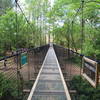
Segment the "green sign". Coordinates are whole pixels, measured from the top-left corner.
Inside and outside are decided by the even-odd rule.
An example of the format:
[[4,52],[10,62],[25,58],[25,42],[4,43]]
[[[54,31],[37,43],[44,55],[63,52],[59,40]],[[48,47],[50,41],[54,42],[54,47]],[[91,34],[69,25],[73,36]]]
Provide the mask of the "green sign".
[[25,65],[27,62],[27,54],[26,53],[22,53],[21,56],[21,65]]

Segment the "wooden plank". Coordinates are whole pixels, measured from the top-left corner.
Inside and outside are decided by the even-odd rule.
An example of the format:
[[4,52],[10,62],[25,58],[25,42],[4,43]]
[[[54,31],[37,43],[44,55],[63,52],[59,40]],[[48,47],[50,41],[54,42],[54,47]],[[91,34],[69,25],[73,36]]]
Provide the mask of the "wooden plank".
[[88,62],[89,62],[95,66],[96,66],[97,62],[94,61],[86,57],[83,57],[83,59],[87,61]]
[[24,89],[23,92],[26,93],[30,93],[31,90],[29,89]]
[[83,77],[90,82],[93,87],[96,87],[95,82],[90,79],[92,78],[89,78],[86,74],[82,74]]
[[78,92],[75,90],[70,90],[68,91],[72,94],[76,94]]
[[[58,95],[65,96],[66,98],[66,100],[71,100],[71,98],[67,87],[62,73],[61,69],[56,56],[53,48],[51,46],[48,51],[42,66],[39,72],[35,82],[32,88],[29,96],[27,100],[32,100],[32,98],[34,95],[38,95],[36,96],[41,95],[41,96],[44,95],[48,95],[52,97],[52,95],[55,95],[60,96]],[[54,72],[42,72],[43,69],[48,69],[46,68],[51,69],[54,71]],[[58,84],[58,88],[57,86],[58,82],[60,84],[60,88]],[[55,64],[54,62],[55,59]],[[42,81],[39,80],[41,79]],[[55,72],[55,70],[57,71]],[[65,72],[64,74],[66,74]],[[39,83],[40,81],[40,85]],[[51,59],[52,58],[54,59]],[[59,70],[57,70],[56,69],[57,69]]]
[[[68,89],[66,85],[66,83],[64,79],[64,77],[62,73],[61,68],[58,61],[57,56],[56,59],[59,70],[61,77],[64,87],[66,95],[68,100],[72,100],[71,99]],[[54,50],[54,52],[55,52],[55,51]],[[55,55],[56,57],[56,54]]]
[[[86,57],[83,57],[83,70],[82,70],[82,75],[91,85],[96,88],[99,83],[99,64],[96,61],[94,61]],[[91,73],[91,75],[88,75],[89,72]],[[94,75],[94,79],[92,75]],[[88,72],[88,71],[90,71]]]

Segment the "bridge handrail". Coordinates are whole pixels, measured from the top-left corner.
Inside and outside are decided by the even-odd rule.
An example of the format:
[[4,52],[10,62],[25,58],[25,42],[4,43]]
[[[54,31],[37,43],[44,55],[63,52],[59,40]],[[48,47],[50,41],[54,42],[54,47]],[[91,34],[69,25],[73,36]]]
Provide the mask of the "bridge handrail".
[[89,59],[94,61],[100,64],[100,60],[91,58],[90,56],[86,56],[83,54],[81,54],[71,49],[63,47],[63,46],[55,44],[52,45],[55,45],[68,50],[76,54],[81,57],[85,57],[89,58]]
[[39,47],[40,46],[33,48],[31,48],[23,50],[15,51],[15,54],[9,55],[11,56],[6,56],[1,58],[0,61],[13,57],[17,56],[23,53],[27,52],[38,49],[39,48],[46,47],[44,46],[49,46],[49,44],[45,44],[47,45],[43,45]]

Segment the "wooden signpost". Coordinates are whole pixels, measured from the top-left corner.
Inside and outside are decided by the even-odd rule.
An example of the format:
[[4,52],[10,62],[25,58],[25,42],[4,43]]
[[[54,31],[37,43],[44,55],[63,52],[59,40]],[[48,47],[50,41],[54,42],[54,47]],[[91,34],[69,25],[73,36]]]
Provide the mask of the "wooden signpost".
[[90,59],[86,57],[83,57],[83,71],[82,76],[89,81],[89,82],[92,86],[96,88],[99,82],[99,64],[97,62]]

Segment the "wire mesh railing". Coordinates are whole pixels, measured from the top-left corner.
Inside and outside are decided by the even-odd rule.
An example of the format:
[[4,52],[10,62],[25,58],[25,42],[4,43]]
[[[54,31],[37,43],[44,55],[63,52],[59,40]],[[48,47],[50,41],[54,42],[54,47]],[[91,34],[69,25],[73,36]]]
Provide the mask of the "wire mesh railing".
[[[0,60],[0,87],[1,91],[0,92],[0,99],[3,100],[8,99],[8,100],[12,98],[15,99],[20,95],[22,95],[22,91],[19,90],[21,90],[21,86],[20,84],[22,80],[20,80],[21,76],[20,77],[19,66],[18,68],[19,64],[19,54],[15,54],[15,55],[8,56]],[[21,99],[20,97],[19,99]]]
[[0,62],[0,100],[25,100],[27,97],[29,93],[29,91],[33,85],[39,70],[41,66],[45,56],[49,47],[49,45],[45,45],[40,47],[30,49],[26,49],[18,50],[17,52],[10,56],[7,56],[1,59]]
[[64,77],[70,80],[74,77],[72,76],[79,75],[81,74],[81,63],[82,57],[76,53],[71,50],[68,49],[57,45],[54,45],[54,48],[58,59],[61,66],[62,71],[66,77]]
[[[1,59],[0,60],[0,100],[10,100],[26,100],[35,81],[42,64],[49,47],[49,44],[40,47],[29,49],[18,50],[17,52],[10,56],[7,56]],[[92,65],[88,62],[83,62],[83,55],[81,55],[73,51],[74,50],[67,49],[58,45],[53,45],[54,49],[58,59],[65,81],[67,85],[72,98],[72,100],[78,100],[81,98],[85,98],[85,96],[83,96],[88,94],[89,96],[88,98],[91,98],[91,94],[92,92],[95,93],[96,89],[91,88],[91,85],[89,85],[89,82],[83,80],[83,77],[81,77],[83,74],[92,75],[94,78],[93,80],[95,84],[95,79],[96,77],[97,79],[96,83],[99,79],[99,77],[96,76],[100,73],[99,72],[96,68],[94,69],[92,69],[96,66],[91,66]],[[90,90],[90,94],[86,91],[87,90],[87,86],[91,91]],[[90,61],[95,65],[94,61]],[[85,87],[86,90],[82,89]],[[90,64],[90,66],[89,65],[87,66],[88,63]],[[97,65],[99,64],[96,61]],[[91,74],[94,73],[93,75]],[[98,88],[97,90],[99,90]],[[83,72],[84,70],[84,73]]]
[[[99,77],[100,77],[99,73],[100,71],[98,62],[97,62],[86,57],[83,55],[73,51],[73,50],[57,45],[54,44],[53,46],[60,64],[63,74],[64,77],[70,93],[72,100],[84,100],[84,97],[87,100],[92,100],[94,97],[92,95],[93,92],[95,96],[96,94],[95,93],[96,89],[93,88],[96,87],[99,92],[99,86],[97,88],[97,85],[99,85],[99,83],[98,83],[100,79]],[[98,95],[98,97],[94,100],[98,100],[97,98],[99,97]],[[88,98],[85,96],[88,95]],[[85,57],[85,59],[83,58]],[[88,92],[89,91],[91,92]]]

